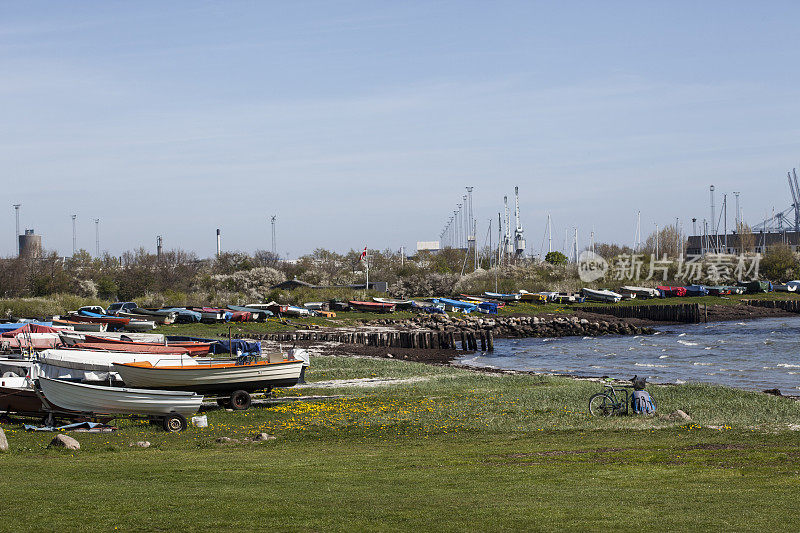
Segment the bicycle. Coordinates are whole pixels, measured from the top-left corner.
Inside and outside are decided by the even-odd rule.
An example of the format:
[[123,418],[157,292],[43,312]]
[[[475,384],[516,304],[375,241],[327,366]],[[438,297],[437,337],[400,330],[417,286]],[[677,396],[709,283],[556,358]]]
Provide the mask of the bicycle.
[[[603,392],[597,393],[590,397],[589,404],[589,411],[591,415],[607,417],[615,414],[618,415],[628,414],[633,399],[630,393],[635,387],[626,386],[614,387],[612,379],[606,379]],[[657,408],[656,401],[651,395],[651,400],[654,409]],[[624,399],[618,398],[617,393],[624,394]]]

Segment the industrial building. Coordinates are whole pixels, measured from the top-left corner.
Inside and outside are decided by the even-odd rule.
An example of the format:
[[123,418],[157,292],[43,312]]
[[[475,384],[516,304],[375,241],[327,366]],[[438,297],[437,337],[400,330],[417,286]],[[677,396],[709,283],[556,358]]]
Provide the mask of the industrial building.
[[26,229],[23,235],[18,235],[19,253],[20,257],[41,258],[42,254],[42,239],[40,235],[36,235],[33,229]]
[[[765,253],[769,247],[782,244],[790,247],[793,252],[800,252],[800,232],[795,231],[769,232],[760,231],[743,235],[732,233],[726,235],[706,236],[701,235],[689,236],[686,251],[686,255],[703,255],[707,253],[726,253],[730,254],[749,253]],[[744,241],[744,248],[741,246]]]

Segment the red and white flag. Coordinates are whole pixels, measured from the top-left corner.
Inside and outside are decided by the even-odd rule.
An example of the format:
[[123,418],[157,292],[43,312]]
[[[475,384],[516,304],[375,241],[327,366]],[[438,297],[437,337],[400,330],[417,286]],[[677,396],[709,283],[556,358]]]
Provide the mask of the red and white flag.
[[362,261],[366,259],[367,255],[367,248],[366,245],[361,255],[360,256],[360,261]]

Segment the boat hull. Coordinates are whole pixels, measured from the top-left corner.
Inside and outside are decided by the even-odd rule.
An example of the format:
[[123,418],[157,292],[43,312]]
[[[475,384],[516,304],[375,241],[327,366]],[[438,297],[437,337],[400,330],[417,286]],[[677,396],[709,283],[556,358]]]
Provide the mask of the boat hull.
[[138,364],[115,364],[114,369],[126,384],[134,387],[219,393],[240,390],[251,392],[268,388],[293,386],[298,382],[303,364],[303,360],[290,360],[277,363],[268,363],[264,362],[242,365],[229,364],[225,365],[210,364],[185,367],[154,367]]
[[617,303],[623,299],[621,295],[611,291],[603,290],[583,289],[582,294],[586,300],[610,303]]
[[196,413],[204,397],[190,392],[137,389],[125,387],[109,387],[71,382],[41,377],[38,381],[43,395],[53,408],[84,413],[107,414],[126,414],[160,416],[178,413],[187,416]]
[[13,413],[37,415],[43,413],[43,406],[41,400],[32,389],[0,386],[0,411],[13,412]]
[[393,304],[380,303],[376,302],[352,301],[348,301],[350,308],[355,311],[368,312],[389,313],[394,312],[396,306]]

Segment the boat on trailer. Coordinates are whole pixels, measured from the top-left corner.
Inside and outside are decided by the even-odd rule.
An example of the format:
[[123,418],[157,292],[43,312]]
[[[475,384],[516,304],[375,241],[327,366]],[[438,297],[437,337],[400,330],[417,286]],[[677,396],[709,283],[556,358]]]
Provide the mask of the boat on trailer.
[[172,432],[184,430],[187,426],[185,417],[197,412],[204,397],[193,392],[100,386],[41,377],[36,382],[36,389],[42,401],[44,409],[56,413],[79,413],[94,417],[105,415],[129,415],[161,420],[165,430]]
[[148,362],[124,363],[114,364],[114,368],[126,384],[138,387],[201,392],[221,395],[217,401],[219,405],[237,410],[249,409],[251,402],[250,393],[261,390],[270,390],[275,387],[290,387],[298,383],[305,361],[298,358],[284,359],[279,354],[276,359],[271,359],[241,364],[236,361],[223,362],[215,361],[206,361],[193,366],[154,366]]
[[288,387],[297,384],[303,364],[302,359],[282,359],[277,362],[261,361],[239,364],[235,361],[205,361],[192,365],[164,365],[154,366],[150,361],[143,361],[127,363],[114,363],[114,370],[119,373],[126,385],[137,387],[173,390],[187,390],[206,393],[228,392],[238,390],[253,391],[278,387]]

